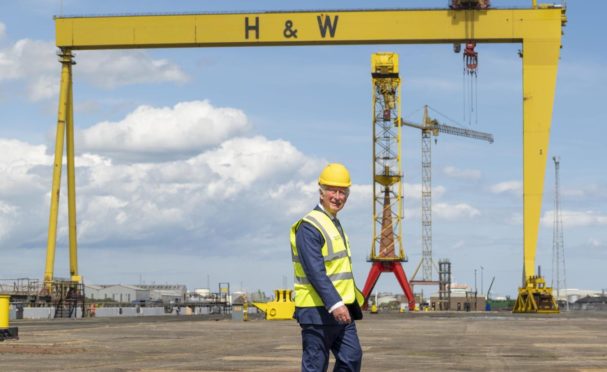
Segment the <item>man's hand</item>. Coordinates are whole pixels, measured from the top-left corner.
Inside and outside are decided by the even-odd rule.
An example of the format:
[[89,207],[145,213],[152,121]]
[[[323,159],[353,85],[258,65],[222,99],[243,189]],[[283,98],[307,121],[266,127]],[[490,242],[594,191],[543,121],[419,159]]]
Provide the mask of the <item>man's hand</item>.
[[337,322],[341,324],[349,324],[351,323],[351,319],[350,314],[347,307],[343,305],[332,311],[332,314]]

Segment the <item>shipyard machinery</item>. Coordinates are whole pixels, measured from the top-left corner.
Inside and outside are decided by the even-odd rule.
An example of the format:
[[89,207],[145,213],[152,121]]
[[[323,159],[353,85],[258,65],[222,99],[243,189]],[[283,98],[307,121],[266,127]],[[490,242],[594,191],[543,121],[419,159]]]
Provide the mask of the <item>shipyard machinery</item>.
[[[67,136],[69,229],[70,243],[70,279],[77,283],[82,281],[77,269],[75,212],[74,155],[72,69],[74,61],[73,51],[144,48],[235,47],[272,46],[383,44],[397,44],[512,43],[521,44],[523,95],[522,99],[523,111],[522,131],[523,135],[523,285],[519,292],[522,303],[530,303],[530,297],[545,293],[545,289],[538,286],[535,277],[535,260],[557,71],[561,44],[562,28],[566,21],[565,9],[559,6],[540,4],[532,0],[532,8],[502,9],[474,6],[439,9],[334,10],[271,12],[100,16],[55,17],[56,45],[60,50],[61,74],[57,128],[45,275],[45,283],[52,281],[55,251],[59,192],[64,138]],[[527,311],[539,311],[531,304]]]
[[401,87],[398,66],[398,55],[394,53],[374,53],[371,58],[371,72],[373,88],[373,209],[373,237],[369,259],[372,265],[362,292],[365,297],[365,309],[369,297],[381,273],[386,272],[394,273],[407,299],[409,310],[415,310],[415,298],[401,263],[407,260],[403,247],[402,237],[403,197],[401,150]]
[[293,319],[293,315],[295,310],[295,303],[292,299],[292,290],[288,289],[276,289],[274,292],[274,300],[269,302],[261,303],[263,302],[253,302],[252,304],[266,314],[265,319],[270,320],[288,320]]
[[[424,108],[423,120],[421,124],[403,120],[401,118],[401,124],[409,127],[421,129],[422,168],[422,188],[421,193],[422,215],[422,257],[413,274],[410,283],[413,285],[438,285],[439,281],[433,279],[433,266],[436,266],[432,253],[432,147],[431,136],[437,136],[441,133],[471,138],[486,141],[490,143],[494,142],[492,134],[469,129],[456,127],[440,123],[435,119],[430,118],[428,114],[428,108],[427,104]],[[422,269],[420,279],[416,279],[420,268]]]

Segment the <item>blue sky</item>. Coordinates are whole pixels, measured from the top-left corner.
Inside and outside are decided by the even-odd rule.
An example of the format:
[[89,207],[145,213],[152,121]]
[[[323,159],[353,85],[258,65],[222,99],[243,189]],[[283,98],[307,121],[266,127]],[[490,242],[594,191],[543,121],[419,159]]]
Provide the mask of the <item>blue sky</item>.
[[[386,50],[400,54],[403,112],[408,120],[419,121],[424,103],[448,117],[435,116],[446,123],[493,133],[495,144],[445,135],[439,136],[433,148],[434,258],[450,258],[456,282],[474,284],[474,269],[480,291],[480,266],[484,268],[484,290],[495,275],[494,293],[513,296],[520,282],[522,263],[522,98],[521,65],[516,44],[479,45],[478,100],[474,121],[465,117],[461,54],[454,54],[451,45],[400,45],[315,47],[174,49],[76,52],[74,75],[80,272],[88,283],[185,283],[191,289],[229,280],[234,288],[270,290],[292,282],[288,242],[288,227],[316,202],[315,176],[328,161],[341,161],[351,169],[355,186],[341,220],[351,237],[357,282],[362,287],[370,265],[365,260],[371,245],[371,105],[370,54]],[[55,51],[53,15],[171,12],[420,7],[445,7],[446,1],[319,2],[181,1],[25,1],[0,3],[0,202],[0,278],[43,277],[59,72]],[[598,1],[569,1],[557,85],[549,156],[561,156],[562,203],[568,287],[598,289],[607,287],[602,270],[607,254],[607,177],[604,171],[605,114],[603,108],[607,95],[606,51],[603,45],[605,3]],[[403,265],[409,277],[420,259],[420,132],[406,127],[403,131],[403,160],[405,176],[404,245],[410,261]],[[547,169],[537,260],[550,282],[554,169],[551,160]],[[65,199],[63,195],[55,275],[68,276]],[[378,290],[397,291],[396,280],[384,276],[378,283]],[[529,6],[531,1],[492,1],[493,7]]]

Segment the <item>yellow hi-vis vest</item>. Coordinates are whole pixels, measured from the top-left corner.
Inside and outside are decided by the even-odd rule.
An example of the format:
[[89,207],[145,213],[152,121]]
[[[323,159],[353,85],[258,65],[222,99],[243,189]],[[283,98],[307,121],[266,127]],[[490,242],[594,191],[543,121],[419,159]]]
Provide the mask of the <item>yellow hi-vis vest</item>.
[[296,244],[296,233],[300,224],[304,221],[309,223],[321,233],[325,242],[321,249],[327,275],[345,304],[351,304],[356,301],[361,307],[364,302],[364,295],[356,288],[352,271],[348,237],[344,234],[346,241],[343,240],[340,233],[330,218],[321,211],[314,210],[292,225],[290,235],[292,257],[295,275],[295,307],[312,307],[325,306],[321,298],[307,278],[299,259]]

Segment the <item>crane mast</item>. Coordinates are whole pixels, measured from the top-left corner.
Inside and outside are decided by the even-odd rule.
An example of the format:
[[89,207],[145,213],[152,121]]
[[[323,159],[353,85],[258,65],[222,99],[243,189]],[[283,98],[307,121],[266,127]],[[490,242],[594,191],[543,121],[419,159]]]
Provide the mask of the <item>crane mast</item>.
[[365,299],[368,299],[381,273],[386,272],[394,273],[407,299],[410,311],[415,309],[415,300],[409,283],[400,262],[407,260],[403,247],[402,236],[403,203],[402,190],[401,135],[401,128],[400,81],[398,69],[398,55],[394,53],[374,53],[371,58],[373,91],[372,99],[373,107],[373,235],[369,260],[372,264],[363,292]]
[[[560,207],[560,157],[553,156],[553,160],[555,168],[555,187],[553,234],[553,272],[552,278],[556,287],[556,296],[557,302],[560,298],[561,289],[566,290],[567,286],[566,281],[566,273],[564,251],[563,222]],[[566,311],[569,311],[569,305],[567,296],[565,294]]]
[[374,227],[373,232],[373,240],[370,258],[405,261],[405,256],[402,241],[402,174],[401,151],[401,128],[398,124],[401,118],[400,107],[400,79],[398,75],[398,58],[396,54],[380,53],[373,55],[373,124],[373,141],[374,145],[373,170],[373,193],[374,197],[373,210]]
[[[428,114],[428,105],[424,106],[424,115],[422,124],[401,120],[401,124],[421,130],[422,166],[422,195],[421,199],[422,207],[422,258],[415,270],[411,279],[411,284],[428,284],[426,285],[438,284],[438,281],[433,280],[433,266],[436,266],[433,260],[432,248],[432,155],[431,140],[432,136],[437,136],[442,133],[482,140],[492,143],[494,142],[492,134],[468,129],[451,126],[440,123],[435,119],[431,119]],[[421,275],[421,279],[416,279],[420,268],[422,269]]]

